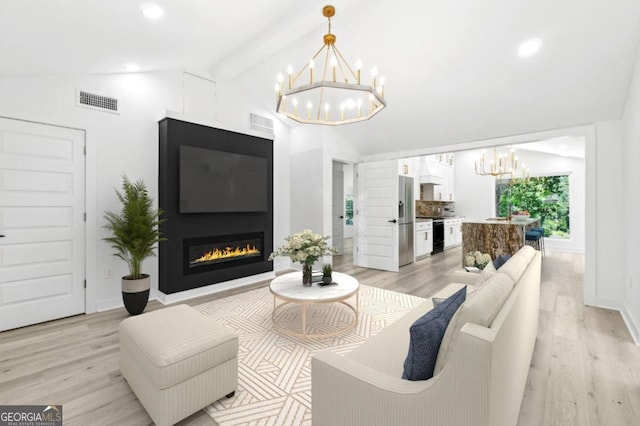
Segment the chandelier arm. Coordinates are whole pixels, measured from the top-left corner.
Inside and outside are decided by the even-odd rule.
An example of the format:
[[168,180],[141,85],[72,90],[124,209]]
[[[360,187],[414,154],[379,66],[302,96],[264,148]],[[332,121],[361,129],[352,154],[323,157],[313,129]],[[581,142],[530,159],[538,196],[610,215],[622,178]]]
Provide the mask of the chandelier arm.
[[329,48],[327,48],[325,57],[324,66],[323,72],[322,79],[323,80],[327,81],[326,76],[329,60]]
[[[308,61],[304,66],[296,75],[293,79],[293,84],[307,68],[309,65]],[[323,45],[314,55],[311,59],[315,59],[322,51],[324,49],[325,45],[323,43]]]
[[342,75],[342,79],[343,79],[345,83],[348,83],[348,76],[345,72],[344,68],[343,67],[343,62],[347,68],[349,66],[339,52],[335,47],[335,45],[331,45],[331,47],[337,60],[338,66]]
[[357,79],[357,77],[353,70],[352,69],[349,64],[344,58],[340,51],[333,44],[333,49],[344,63],[348,69],[354,79]]
[[320,89],[320,97],[317,111],[316,120],[320,121],[320,116],[323,98],[324,92],[324,87],[323,85]]

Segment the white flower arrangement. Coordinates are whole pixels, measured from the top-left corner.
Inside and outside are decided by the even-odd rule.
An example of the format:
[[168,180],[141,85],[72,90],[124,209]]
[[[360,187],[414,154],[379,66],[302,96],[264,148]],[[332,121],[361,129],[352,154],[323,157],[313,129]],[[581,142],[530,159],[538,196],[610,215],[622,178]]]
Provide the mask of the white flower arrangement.
[[292,261],[307,265],[311,265],[317,261],[320,257],[337,253],[336,249],[328,245],[327,240],[331,237],[318,234],[308,229],[306,229],[301,232],[285,237],[285,244],[269,255],[269,260],[273,260],[277,256],[288,256]]
[[482,270],[486,267],[488,263],[492,261],[491,256],[485,253],[484,254],[479,251],[469,252],[465,254],[465,266],[470,267],[476,267]]

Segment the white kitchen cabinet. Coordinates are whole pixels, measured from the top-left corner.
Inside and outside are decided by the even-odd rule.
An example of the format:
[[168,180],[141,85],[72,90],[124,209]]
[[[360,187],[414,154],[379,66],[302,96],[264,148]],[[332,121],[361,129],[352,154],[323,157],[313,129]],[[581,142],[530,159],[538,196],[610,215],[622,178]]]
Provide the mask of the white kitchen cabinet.
[[420,157],[420,164],[419,168],[421,189],[421,200],[430,201],[455,201],[455,171],[453,165],[453,154],[436,155]]
[[433,250],[433,233],[432,222],[431,220],[423,222],[417,222],[416,225],[415,253],[415,257],[418,258],[428,255],[430,255]]
[[448,166],[446,184],[446,188],[444,188],[444,195],[445,201],[455,201],[455,170],[453,166],[449,167]]
[[460,245],[462,242],[461,225],[464,219],[460,218],[453,219],[444,219],[444,248],[446,249]]

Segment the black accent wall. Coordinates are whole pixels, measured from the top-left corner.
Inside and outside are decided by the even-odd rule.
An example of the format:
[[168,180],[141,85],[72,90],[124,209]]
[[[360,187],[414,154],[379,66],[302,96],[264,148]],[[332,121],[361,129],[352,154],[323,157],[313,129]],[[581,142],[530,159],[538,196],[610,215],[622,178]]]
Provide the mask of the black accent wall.
[[[169,294],[271,271],[273,270],[273,262],[268,261],[269,248],[273,246],[273,141],[257,137],[170,118],[164,118],[159,123],[159,207],[165,211],[163,217],[168,220],[163,224],[162,231],[168,240],[159,244],[159,291]],[[268,188],[267,211],[262,212],[212,213],[179,213],[179,157],[180,145],[184,145],[255,156],[265,158],[268,164],[267,171]],[[239,234],[264,232],[264,246],[267,250],[262,261],[249,264],[237,265],[196,274],[184,275],[184,259],[183,240],[216,235]]]

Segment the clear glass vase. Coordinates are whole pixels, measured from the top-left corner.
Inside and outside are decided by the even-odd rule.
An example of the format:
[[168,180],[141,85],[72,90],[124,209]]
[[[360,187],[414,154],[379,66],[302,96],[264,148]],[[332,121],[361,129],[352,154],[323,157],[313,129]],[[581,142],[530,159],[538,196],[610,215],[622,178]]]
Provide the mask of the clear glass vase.
[[302,274],[303,280],[303,286],[308,287],[312,285],[312,265],[308,264],[303,264]]

